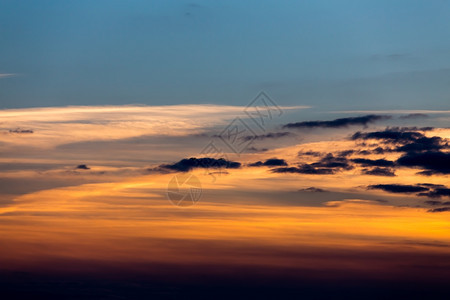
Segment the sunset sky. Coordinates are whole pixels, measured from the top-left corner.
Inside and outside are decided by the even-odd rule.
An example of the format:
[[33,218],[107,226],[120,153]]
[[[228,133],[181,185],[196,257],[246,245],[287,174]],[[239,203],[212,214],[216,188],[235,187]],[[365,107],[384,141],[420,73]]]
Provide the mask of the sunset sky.
[[0,284],[8,299],[192,299],[266,298],[341,299],[445,299],[450,273],[450,28],[449,1],[214,1],[0,1]]

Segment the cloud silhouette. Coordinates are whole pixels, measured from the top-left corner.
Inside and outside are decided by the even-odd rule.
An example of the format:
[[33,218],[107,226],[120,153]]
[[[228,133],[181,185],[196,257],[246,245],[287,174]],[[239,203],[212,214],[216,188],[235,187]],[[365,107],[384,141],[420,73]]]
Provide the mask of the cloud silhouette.
[[303,165],[298,166],[300,167],[285,167],[272,169],[272,172],[277,173],[294,173],[303,174],[322,175],[327,175],[334,174],[335,172],[336,171],[330,168],[317,168],[310,166],[312,165],[305,164]]
[[76,169],[89,170],[90,168],[85,164],[80,164],[82,165],[78,165],[76,168]]
[[206,168],[204,169],[213,168],[224,168],[235,169],[240,167],[242,163],[227,160],[223,158],[218,159],[205,157],[206,158],[197,158],[193,157],[188,159],[183,159],[173,164],[166,164],[160,165],[160,168],[167,169],[180,172],[187,172],[193,169],[198,168]]
[[351,140],[367,140],[372,139],[379,140],[387,144],[395,145],[395,148],[380,148],[379,153],[390,152],[415,152],[439,150],[449,148],[449,145],[447,140],[438,136],[428,137],[422,132],[433,129],[430,127],[425,127],[421,128],[413,127],[394,127],[392,128],[387,128],[383,131],[365,132],[357,132],[351,136]]
[[240,139],[244,141],[257,140],[276,139],[289,136],[293,136],[295,135],[291,132],[271,132],[273,133],[269,133],[260,135],[252,135],[240,137]]
[[372,139],[380,140],[388,142],[405,143],[411,142],[423,137],[425,137],[423,133],[415,131],[408,131],[401,128],[387,128],[383,131],[365,132],[359,131],[353,134],[351,138],[352,140],[363,139],[363,140]]
[[299,151],[298,154],[299,157],[304,156],[302,155],[309,156],[320,157],[324,155],[324,153],[316,151],[312,151],[311,150],[307,151]]
[[439,208],[434,208],[427,211],[429,212],[433,212],[431,213],[439,212],[443,212],[450,211],[450,207],[443,207]]
[[248,165],[252,167],[267,166],[286,166],[288,165],[286,161],[283,159],[272,158],[265,161],[264,162],[260,161],[250,164]]
[[272,169],[272,172],[279,173],[291,173],[308,174],[312,174],[325,175],[334,174],[339,171],[345,170],[349,170],[354,169],[347,158],[343,157],[335,156],[331,153],[329,153],[324,156],[317,162],[306,164],[308,163],[299,164],[298,167],[292,167],[280,168]]
[[415,152],[407,153],[402,156],[397,160],[397,164],[401,166],[408,167],[418,167],[426,170],[419,173],[424,175],[445,174],[450,174],[450,153],[446,152],[434,151],[430,151],[426,152],[418,153]]
[[269,150],[268,148],[257,148],[253,146],[251,147],[246,148],[246,152],[256,153],[261,152],[265,152]]
[[405,116],[400,116],[400,119],[414,119],[425,118],[430,117],[426,114],[420,113],[410,113],[412,114],[403,115]]
[[336,153],[338,155],[336,156],[343,157],[347,157],[355,153],[357,151],[353,150],[343,150],[345,151],[340,151]]
[[9,130],[9,133],[24,134],[30,134],[34,133],[34,131],[29,129],[25,129],[17,128],[13,130]]
[[312,167],[319,168],[325,168],[342,169],[349,170],[353,168],[353,167],[345,157],[336,157],[332,154],[330,153],[317,162],[310,164]]
[[416,193],[416,196],[419,196],[433,198],[450,197],[450,188],[443,185],[439,185],[424,183],[421,183],[413,185],[391,184],[387,184],[369,185],[367,189],[377,189],[393,193],[403,193],[407,194]]
[[448,147],[448,144],[440,137],[434,136],[436,137],[423,137],[418,139],[413,142],[396,148],[395,150],[401,152],[414,152],[427,151],[438,150],[443,149]]
[[423,203],[434,206],[439,205],[443,204],[442,203],[441,201],[435,200],[428,200]]
[[425,196],[431,198],[437,198],[446,197],[450,197],[450,189],[448,188],[437,188],[428,192],[420,193],[419,196]]
[[376,185],[369,185],[368,188],[371,189],[377,189],[393,193],[414,193],[427,191],[430,189],[425,187],[417,185],[411,185],[391,184],[378,184]]
[[392,167],[396,164],[392,161],[391,161],[383,159],[379,159],[375,160],[361,158],[357,158],[355,159],[351,159],[352,162],[359,164],[366,167],[376,166],[377,167]]
[[365,115],[365,116],[341,118],[329,121],[308,121],[293,123],[289,123],[283,126],[283,128],[294,128],[298,129],[309,128],[336,128],[347,127],[351,125],[362,125],[367,126],[367,124],[382,120],[390,119],[392,116],[380,115]]
[[320,193],[327,192],[326,190],[319,188],[313,187],[310,187],[306,188],[298,190],[299,192],[303,192]]
[[386,176],[391,177],[396,176],[395,172],[392,169],[388,168],[374,167],[376,168],[368,169],[364,169],[362,170],[362,174],[367,175],[382,176]]

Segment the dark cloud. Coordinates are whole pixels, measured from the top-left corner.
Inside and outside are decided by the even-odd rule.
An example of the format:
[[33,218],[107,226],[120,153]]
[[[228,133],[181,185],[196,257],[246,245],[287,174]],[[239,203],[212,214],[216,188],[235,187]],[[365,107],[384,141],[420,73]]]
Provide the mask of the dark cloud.
[[368,155],[372,154],[372,152],[368,150],[362,150],[358,151],[358,154],[363,155]]
[[302,155],[310,156],[319,157],[323,155],[324,155],[324,153],[315,151],[308,151],[302,152],[304,151],[299,151],[298,154],[298,156],[304,156]]
[[403,193],[407,194],[416,193],[416,196],[419,196],[433,198],[450,197],[450,189],[443,185],[438,185],[426,183],[418,183],[420,184],[411,185],[389,184],[384,184],[372,185],[368,186],[368,189],[377,189],[393,193]]
[[285,167],[272,169],[272,172],[279,173],[291,173],[306,174],[321,175],[325,175],[334,174],[335,172],[333,169],[329,168],[315,168],[307,164],[303,164],[305,165],[301,165],[298,167]]
[[427,211],[430,212],[434,212],[432,213],[439,212],[443,212],[450,211],[450,207],[443,207],[439,208],[434,208]]
[[311,151],[299,151],[298,154],[299,157],[304,156],[323,157],[330,154],[334,155],[338,157],[346,157],[350,156],[354,154],[371,154],[370,152],[366,152],[354,150],[346,150],[335,152],[334,154],[332,153],[321,152],[313,151],[309,150]]
[[430,117],[426,114],[420,113],[412,113],[407,115],[401,116],[400,115],[400,119],[412,119],[425,118]]
[[428,200],[424,202],[425,204],[434,206],[441,205],[442,203],[441,201],[435,200]]
[[426,192],[420,193],[417,195],[421,196],[425,196],[431,198],[437,198],[446,197],[450,197],[450,189],[448,188],[437,188]]
[[437,136],[431,137],[426,137],[422,131],[434,129],[430,127],[419,128],[415,127],[393,127],[391,128],[387,128],[383,131],[367,132],[357,132],[351,136],[351,140],[367,140],[372,139],[379,140],[387,144],[395,145],[397,148],[387,149],[379,148],[380,153],[396,151],[397,152],[411,152],[432,151],[444,149],[449,147],[447,140]]
[[256,140],[275,139],[276,139],[289,136],[295,136],[293,133],[289,132],[272,132],[274,133],[270,133],[259,135],[252,135],[240,137],[241,140],[245,141]]
[[[356,153],[362,155],[380,154],[382,154],[389,153],[395,151],[391,148],[384,148],[379,146],[377,147],[372,149],[368,149],[360,150],[354,153]],[[362,146],[366,146],[368,145],[364,145]]]
[[253,146],[251,147],[246,148],[246,152],[264,152],[268,151],[268,148],[257,148]]
[[396,151],[403,152],[414,152],[427,151],[438,150],[449,147],[448,146],[448,144],[440,137],[434,136],[436,137],[424,137],[417,139],[413,142],[396,148]]
[[391,128],[397,129],[401,131],[430,131],[436,129],[433,127],[424,127],[410,126],[408,127],[393,127]]
[[445,186],[440,184],[423,183],[422,183],[418,184],[418,185],[431,188],[445,188]]
[[370,139],[368,138],[377,139],[399,139],[398,133],[407,133],[407,134],[399,137],[406,137],[408,142],[410,140],[408,136],[412,133],[416,134],[420,137],[424,136],[421,132],[434,130],[434,127],[421,127],[411,126],[409,127],[387,127],[382,131],[366,132],[368,133],[358,132],[355,134],[357,138]]
[[394,171],[392,169],[388,168],[374,167],[376,168],[368,169],[364,169],[362,170],[362,174],[367,175],[382,176],[386,176],[391,177],[396,176]]
[[283,126],[283,128],[295,128],[299,129],[306,128],[336,128],[347,127],[351,125],[363,125],[365,126],[370,123],[391,118],[390,116],[380,115],[365,115],[365,116],[341,118],[329,121],[307,121],[294,123],[290,123]]
[[230,173],[226,171],[216,171],[214,172],[209,172],[208,175],[220,175],[218,176],[223,175],[227,175]]
[[416,185],[410,185],[390,184],[378,184],[376,185],[369,185],[368,188],[371,189],[377,189],[393,193],[415,193],[428,191],[429,189],[425,187]]
[[223,158],[216,159],[212,158],[193,158],[195,157],[187,159],[183,159],[173,164],[160,165],[160,168],[172,170],[182,172],[186,172],[196,168],[226,168],[235,169],[240,167],[242,163],[227,160]]
[[374,199],[374,201],[381,203],[387,203],[390,202],[384,199]]
[[355,153],[357,151],[353,150],[344,150],[346,151],[341,151],[337,152],[337,156],[343,157],[347,157]]
[[13,130],[9,130],[9,133],[22,134],[31,134],[35,132],[33,131],[34,130],[26,129],[17,128]]
[[388,149],[384,149],[381,147],[376,147],[376,148],[372,150],[373,154],[384,154],[385,152],[389,152],[392,150]]
[[79,165],[75,168],[77,169],[88,170],[90,169],[87,165],[83,164]]
[[271,158],[273,159],[269,159],[264,162],[260,161],[250,164],[248,165],[252,167],[267,166],[286,166],[288,165],[286,161],[283,159]]
[[375,160],[361,158],[357,158],[355,159],[351,159],[352,162],[359,164],[366,167],[392,167],[396,164],[392,161],[391,161],[383,159],[379,159]]
[[306,188],[298,190],[299,192],[303,192],[320,193],[327,192],[326,190],[319,188],[313,187],[310,187]]
[[397,160],[397,164],[401,166],[410,167],[418,167],[426,170],[420,173],[424,175],[443,174],[450,174],[450,153],[446,152],[434,151],[428,151],[430,152],[417,153],[413,152],[407,153],[402,156]]
[[435,175],[436,173],[432,171],[423,171],[415,173],[418,175],[429,176]]
[[329,174],[333,174],[339,171],[353,169],[353,167],[345,157],[335,157],[332,153],[328,153],[318,161],[313,163],[307,164],[301,164],[297,167],[281,168],[274,169],[271,171],[278,173],[288,173],[311,174],[323,174],[321,175]]
[[417,140],[418,139],[424,137],[422,133],[414,131],[405,131],[398,128],[387,128],[383,131],[367,132],[366,133],[362,132],[357,132],[352,135],[352,140],[356,140],[361,139],[365,140],[372,139],[381,140],[389,142],[396,142],[405,143]]
[[331,168],[341,170],[339,169],[349,170],[353,168],[354,167],[350,165],[348,160],[344,157],[335,157],[333,154],[329,153],[319,161],[314,163],[310,164],[312,167],[319,168]]

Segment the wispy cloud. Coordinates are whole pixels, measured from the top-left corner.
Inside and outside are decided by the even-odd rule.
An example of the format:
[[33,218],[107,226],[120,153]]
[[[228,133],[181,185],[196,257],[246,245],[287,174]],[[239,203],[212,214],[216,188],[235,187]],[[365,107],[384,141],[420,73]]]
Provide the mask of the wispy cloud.
[[5,78],[13,77],[18,76],[18,74],[10,73],[0,73],[0,79]]
[[[35,134],[26,141],[10,138],[2,141],[9,143],[30,144],[31,141],[34,146],[52,147],[58,145],[86,141],[100,141],[113,140],[143,136],[183,136],[203,133],[209,129],[224,125],[230,120],[236,117],[247,118],[243,106],[206,105],[181,105],[159,106],[130,105],[120,106],[83,106],[13,109],[0,110],[1,130],[7,131],[17,128],[32,128]],[[296,110],[304,107],[292,106],[290,107],[282,107],[283,110]]]

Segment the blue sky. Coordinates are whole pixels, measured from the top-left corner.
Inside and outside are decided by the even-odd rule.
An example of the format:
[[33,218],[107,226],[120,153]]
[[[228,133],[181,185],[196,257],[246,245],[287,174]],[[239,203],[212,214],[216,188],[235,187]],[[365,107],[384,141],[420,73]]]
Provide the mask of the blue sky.
[[124,104],[137,103],[149,105],[203,103],[245,105],[261,90],[266,90],[280,105],[312,105],[322,110],[351,109],[448,109],[450,88],[450,1],[251,1],[2,1],[0,6],[0,75],[0,102],[0,108],[78,105]]

